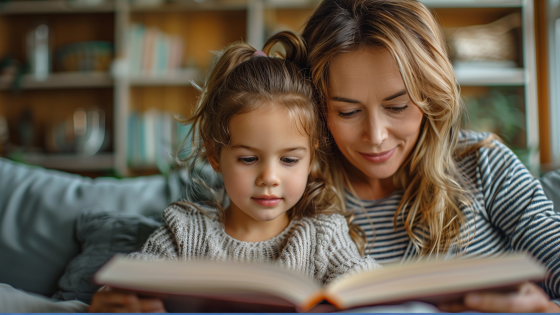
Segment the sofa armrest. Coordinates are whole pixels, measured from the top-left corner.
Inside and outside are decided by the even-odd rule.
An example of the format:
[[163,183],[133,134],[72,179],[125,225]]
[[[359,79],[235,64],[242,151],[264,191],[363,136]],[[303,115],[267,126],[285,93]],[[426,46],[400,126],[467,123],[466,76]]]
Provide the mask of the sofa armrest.
[[128,179],[102,178],[93,179],[71,174],[24,165],[0,158],[0,258],[0,283],[6,283],[18,289],[50,296],[57,290],[57,282],[69,261],[80,251],[79,244],[75,238],[75,221],[83,209],[99,206],[106,210],[110,210],[149,215],[161,212],[177,196],[172,196],[167,180],[164,176],[153,176]]

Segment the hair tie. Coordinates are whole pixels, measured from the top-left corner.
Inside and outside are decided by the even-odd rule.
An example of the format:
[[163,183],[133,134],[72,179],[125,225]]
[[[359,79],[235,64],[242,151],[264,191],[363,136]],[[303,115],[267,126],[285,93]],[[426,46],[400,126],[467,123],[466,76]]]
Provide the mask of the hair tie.
[[252,57],[257,57],[255,56],[264,57],[269,57],[262,51],[258,50],[254,52]]

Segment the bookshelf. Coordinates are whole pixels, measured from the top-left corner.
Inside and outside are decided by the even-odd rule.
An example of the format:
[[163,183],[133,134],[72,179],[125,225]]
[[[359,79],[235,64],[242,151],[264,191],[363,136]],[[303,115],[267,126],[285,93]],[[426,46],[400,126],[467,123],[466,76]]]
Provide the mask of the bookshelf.
[[[92,103],[106,110],[108,131],[111,136],[111,148],[102,154],[89,157],[67,154],[54,154],[36,153],[24,155],[26,162],[52,168],[90,171],[112,169],[122,176],[131,176],[158,171],[153,163],[132,163],[128,153],[130,139],[135,138],[127,123],[132,113],[142,114],[153,108],[169,113],[188,116],[197,97],[197,91],[190,83],[201,81],[213,58],[212,52],[234,41],[244,39],[259,48],[272,33],[285,29],[301,32],[303,25],[320,1],[312,0],[209,0],[198,3],[193,0],[179,0],[150,5],[142,5],[135,1],[121,0],[107,0],[96,6],[78,5],[59,0],[27,1],[14,0],[0,4],[0,56],[6,55],[14,47],[13,54],[23,60],[24,55],[22,39],[30,25],[39,19],[48,21],[55,35],[51,44],[55,47],[76,41],[103,40],[114,44],[112,71],[92,73],[72,73],[54,72],[45,80],[36,80],[30,75],[22,76],[19,95],[12,93],[13,77],[0,74],[0,115],[6,116],[9,121],[16,121],[22,110],[4,104],[17,104],[22,108],[26,106],[37,112],[35,119],[39,132],[49,123],[50,116],[69,114],[74,108]],[[534,173],[539,167],[539,145],[548,145],[539,141],[539,122],[537,98],[534,23],[534,0],[420,0],[433,9],[444,28],[490,23],[513,12],[519,12],[522,17],[522,26],[516,36],[519,44],[517,67],[501,69],[456,69],[457,78],[465,95],[482,95],[495,87],[506,89],[522,99],[521,109],[525,115],[525,134],[521,137],[528,148],[538,148],[529,158],[529,165]],[[182,69],[169,73],[132,73],[129,68],[136,51],[130,49],[131,35],[129,31],[132,25],[141,25],[178,38],[184,43]],[[16,129],[11,127],[10,132],[16,134]]]

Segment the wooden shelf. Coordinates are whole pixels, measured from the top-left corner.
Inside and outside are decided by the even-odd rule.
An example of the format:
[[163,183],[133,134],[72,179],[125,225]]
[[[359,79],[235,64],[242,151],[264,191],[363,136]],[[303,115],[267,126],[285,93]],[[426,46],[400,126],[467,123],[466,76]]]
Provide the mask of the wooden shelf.
[[[523,0],[421,0],[419,1],[433,8],[479,8],[522,7],[523,3]],[[280,8],[278,9],[287,8],[294,9],[298,8],[305,9],[313,8],[317,7],[320,1],[314,0],[265,0],[264,2],[267,7],[272,8]]]
[[131,86],[191,86],[191,81],[199,79],[201,73],[196,69],[187,69],[176,72],[168,74],[157,75],[147,76],[133,76],[129,78]]
[[115,11],[115,4],[111,1],[107,1],[104,3],[97,5],[76,4],[71,1],[57,0],[37,0],[35,1],[12,1],[0,3],[0,15],[7,14],[33,14],[56,13],[77,13],[84,12],[88,13],[103,12],[110,12]]
[[433,8],[509,8],[522,7],[524,0],[421,0],[419,1]]
[[27,154],[23,156],[23,163],[41,166],[47,168],[72,171],[98,171],[110,169],[114,168],[114,155],[109,153],[90,156],[85,156],[73,154],[55,154],[51,155],[47,154]]
[[246,1],[208,1],[200,3],[197,3],[192,0],[178,0],[180,1],[167,2],[157,5],[147,5],[131,4],[130,10],[134,12],[164,12],[187,11],[236,11],[245,10],[249,7]]
[[[45,80],[36,80],[33,75],[26,75],[22,78],[21,89],[45,89],[90,88],[96,88],[109,87],[113,86],[113,79],[109,73],[102,73],[98,72],[88,73],[77,72],[73,73],[69,72],[70,73],[56,73],[52,74]],[[0,90],[7,90],[12,88],[14,76],[0,76]]]
[[525,85],[525,70],[522,68],[487,69],[486,69],[459,69],[455,71],[456,77],[459,84],[465,86],[521,86]]
[[314,0],[264,0],[265,6],[270,8],[285,9],[311,9],[315,8],[319,5],[320,1]]

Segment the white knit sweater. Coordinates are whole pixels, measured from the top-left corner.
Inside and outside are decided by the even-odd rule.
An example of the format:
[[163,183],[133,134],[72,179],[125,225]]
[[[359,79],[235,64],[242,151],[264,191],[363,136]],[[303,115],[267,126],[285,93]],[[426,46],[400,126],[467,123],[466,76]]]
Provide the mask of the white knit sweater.
[[297,270],[325,285],[341,275],[381,268],[372,258],[360,256],[356,246],[350,237],[347,223],[343,216],[338,214],[327,215],[323,214],[312,217],[292,220],[286,229],[275,237],[265,241],[252,243],[237,240],[227,235],[218,217],[218,209],[202,208],[208,216],[193,207],[171,205],[164,212],[165,225],[153,233],[144,245],[140,252],[133,253],[129,256],[136,259],[151,260],[171,259],[185,260],[204,257],[212,260],[225,261],[262,262],[274,262],[281,266]]

